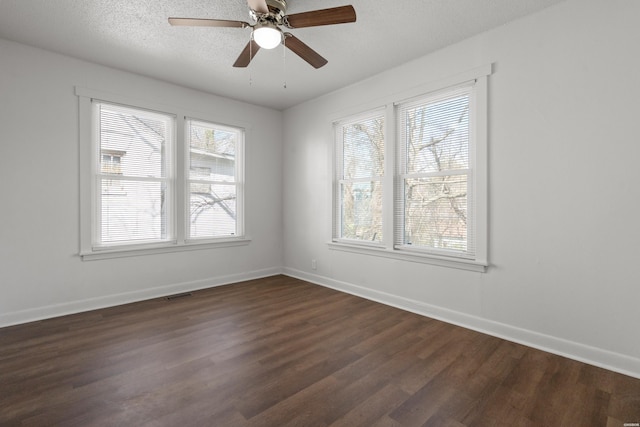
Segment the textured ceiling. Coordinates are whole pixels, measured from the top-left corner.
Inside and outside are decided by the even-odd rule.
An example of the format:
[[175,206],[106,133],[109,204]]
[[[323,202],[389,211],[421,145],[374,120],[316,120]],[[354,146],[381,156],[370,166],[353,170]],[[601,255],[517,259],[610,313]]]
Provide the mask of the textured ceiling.
[[211,93],[278,109],[284,109],[355,82],[423,55],[562,1],[556,0],[288,0],[288,14],[352,4],[357,12],[357,23],[289,30],[327,59],[329,64],[316,70],[289,51],[280,47],[270,51],[261,50],[247,69],[232,68],[232,64],[249,40],[251,29],[171,27],[166,20],[169,16],[226,19],[250,22],[246,0],[0,0],[0,37]]

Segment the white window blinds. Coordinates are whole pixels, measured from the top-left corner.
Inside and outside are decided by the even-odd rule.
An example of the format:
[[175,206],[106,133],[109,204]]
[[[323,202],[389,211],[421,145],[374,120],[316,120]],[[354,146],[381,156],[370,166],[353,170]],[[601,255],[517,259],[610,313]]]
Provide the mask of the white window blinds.
[[242,225],[238,214],[242,207],[239,201],[239,193],[242,189],[240,153],[243,147],[243,132],[237,128],[233,128],[200,121],[188,120],[188,160],[189,164],[188,191],[189,202],[188,225],[188,239],[218,238],[243,234],[239,229]]
[[336,215],[334,238],[347,239],[377,243],[382,242],[383,234],[382,214],[383,206],[383,189],[382,181],[384,174],[384,112],[378,111],[370,114],[336,124],[336,162],[337,166]]
[[422,250],[473,259],[475,254],[474,225],[473,175],[472,170],[473,141],[470,123],[473,119],[471,115],[472,87],[468,86],[399,104],[397,111],[399,136],[398,151],[399,174],[396,191],[396,247]]
[[173,199],[170,156],[173,145],[173,116],[94,101],[94,137],[96,141],[95,192],[95,215],[93,245],[97,247],[127,244],[162,242],[173,239],[171,209]]

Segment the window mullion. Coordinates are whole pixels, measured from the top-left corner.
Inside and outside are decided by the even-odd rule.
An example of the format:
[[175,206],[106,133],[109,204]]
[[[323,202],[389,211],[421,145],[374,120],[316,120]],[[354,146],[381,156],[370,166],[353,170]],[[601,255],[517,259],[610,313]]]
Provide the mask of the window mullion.
[[349,183],[357,183],[372,182],[376,181],[378,182],[382,182],[384,178],[380,176],[373,176],[371,177],[361,178],[341,179],[338,181],[340,184]]
[[171,182],[171,178],[167,177],[145,177],[129,176],[121,175],[99,174],[95,174],[99,181],[100,180],[125,181],[150,182],[162,182],[167,183]]
[[202,184],[206,184],[227,185],[237,185],[238,183],[234,181],[221,181],[202,179],[190,179],[189,178],[188,183]]
[[398,175],[403,179],[410,178],[420,178],[441,177],[461,175],[469,175],[470,171],[469,169],[450,169],[448,170],[444,170],[436,172],[424,173],[407,173]]

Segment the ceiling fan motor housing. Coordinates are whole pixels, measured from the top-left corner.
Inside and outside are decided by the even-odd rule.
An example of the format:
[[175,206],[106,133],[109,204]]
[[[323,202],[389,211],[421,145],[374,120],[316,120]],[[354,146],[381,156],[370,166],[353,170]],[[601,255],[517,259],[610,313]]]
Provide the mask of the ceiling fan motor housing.
[[284,18],[286,14],[286,0],[265,0],[269,11],[268,13],[263,13],[250,9],[250,16],[258,23],[266,22],[270,22],[281,26],[284,22]]

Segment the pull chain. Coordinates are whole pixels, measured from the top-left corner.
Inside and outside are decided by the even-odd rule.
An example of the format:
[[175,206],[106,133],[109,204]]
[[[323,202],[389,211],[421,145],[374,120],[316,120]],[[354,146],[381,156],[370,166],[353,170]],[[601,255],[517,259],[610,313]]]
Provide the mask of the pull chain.
[[287,36],[283,34],[283,79],[284,81],[283,86],[285,90],[287,88],[286,77],[286,40]]
[[[249,44],[249,57],[250,55],[249,61],[249,65],[252,59],[252,50],[254,38],[253,35],[253,31],[252,31]],[[249,86],[252,86],[252,77],[251,66],[250,68],[248,64],[249,70]]]

